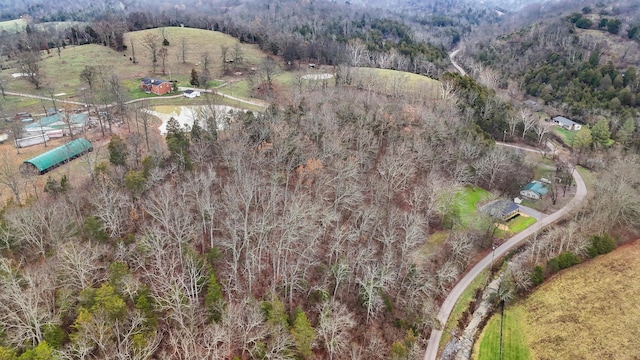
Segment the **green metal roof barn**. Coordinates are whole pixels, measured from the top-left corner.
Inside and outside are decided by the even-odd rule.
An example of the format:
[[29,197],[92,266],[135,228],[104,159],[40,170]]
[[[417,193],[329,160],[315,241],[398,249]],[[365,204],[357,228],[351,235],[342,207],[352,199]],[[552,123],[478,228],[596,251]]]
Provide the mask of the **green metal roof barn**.
[[86,139],[80,138],[53,149],[45,153],[39,155],[31,159],[24,161],[24,163],[28,168],[30,164],[39,174],[43,174],[52,169],[60,165],[76,158],[84,154],[93,150],[93,145]]

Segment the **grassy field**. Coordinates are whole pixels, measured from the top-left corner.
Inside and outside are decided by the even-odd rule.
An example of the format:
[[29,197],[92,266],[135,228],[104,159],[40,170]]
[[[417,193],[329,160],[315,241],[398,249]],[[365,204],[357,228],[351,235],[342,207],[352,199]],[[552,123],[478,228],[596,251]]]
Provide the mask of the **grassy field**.
[[565,129],[560,126],[555,126],[552,128],[552,132],[558,136],[566,146],[572,147],[575,136],[577,132]]
[[474,227],[477,225],[478,215],[478,211],[477,207],[479,203],[489,200],[492,196],[492,194],[482,188],[469,186],[467,187],[457,195],[456,199],[458,203],[458,208],[461,225],[465,227]]
[[388,94],[418,93],[427,98],[437,98],[439,90],[439,81],[417,74],[387,69],[369,68],[354,68],[352,76],[357,87],[359,82],[363,84],[369,83],[373,83],[376,87],[378,91]]
[[[71,46],[61,50],[60,57],[54,49],[50,54],[42,53],[43,58],[41,66],[44,77],[43,88],[38,91],[24,78],[13,78],[10,74],[20,72],[16,69],[9,69],[0,73],[0,80],[5,81],[7,90],[48,96],[52,93],[65,93],[59,98],[81,100],[81,88],[87,86],[79,80],[79,75],[86,65],[93,65],[117,74],[125,87],[130,90],[130,98],[134,99],[147,96],[151,96],[139,90],[139,80],[144,77],[153,77],[177,80],[179,86],[190,86],[189,82],[192,68],[200,71],[201,56],[209,52],[212,76],[217,78],[221,72],[220,44],[228,45],[231,55],[235,44],[239,44],[238,40],[222,33],[204,30],[184,28],[166,28],[165,35],[170,42],[165,69],[166,74],[162,75],[160,64],[154,75],[151,65],[151,58],[143,44],[143,38],[149,34],[155,34],[161,39],[161,29],[155,29],[129,33],[125,34],[125,42],[129,47],[125,52],[117,52],[104,46],[94,44],[78,46]],[[240,47],[246,66],[253,66],[265,55],[254,45],[241,44]],[[181,62],[181,39],[187,39],[186,63]],[[133,41],[137,64],[132,63],[131,41]],[[223,82],[212,80],[209,85],[214,88]]]
[[468,309],[471,302],[474,298],[477,289],[486,285],[488,270],[485,270],[477,277],[473,281],[464,291],[458,300],[444,328],[440,343],[440,349],[451,339],[451,332],[456,329],[458,322],[462,316],[463,313]]
[[17,33],[22,31],[26,28],[27,22],[22,19],[14,19],[16,20],[12,20],[0,22],[0,32],[2,31],[6,31],[9,33]]
[[[505,326],[503,337],[514,339],[507,345],[514,349],[522,349],[525,344],[529,349],[531,359],[636,359],[638,354],[637,340],[640,336],[640,308],[637,304],[637,300],[640,296],[640,282],[636,281],[640,276],[640,240],[619,248],[608,255],[604,255],[560,273],[543,284],[526,299],[518,304],[507,309],[505,320],[513,326]],[[479,340],[479,360],[496,359],[495,328],[499,323],[499,316],[494,316],[485,329]],[[507,357],[505,352],[505,359],[516,359],[516,357]],[[516,350],[524,354],[525,350]],[[493,326],[492,321],[498,324]]]
[[640,278],[640,240],[617,249],[617,250],[560,274],[534,292],[523,304],[525,311],[525,331],[530,335],[528,341],[535,359],[637,359],[638,351],[637,341],[640,337],[640,307],[637,303],[640,293],[640,282],[634,280]]
[[[415,94],[428,98],[437,98],[439,94],[439,82],[421,75],[393,70],[372,68],[353,68],[349,71],[352,78],[352,86],[366,90],[370,88],[374,91],[388,95]],[[299,86],[306,90],[312,90],[320,88],[323,84],[323,79],[303,79],[304,75],[311,75],[329,74],[333,76],[325,81],[326,85],[330,87],[335,86],[334,67],[319,67],[319,68],[291,71],[283,71],[275,76],[275,87],[281,89],[293,89]],[[250,97],[250,89],[247,80],[241,80],[218,90],[228,95]]]
[[[221,46],[227,46],[229,50],[227,54],[227,59],[233,58],[235,45],[239,43],[243,61],[238,67],[245,68],[255,66],[266,56],[256,45],[242,44],[237,39],[223,33],[199,29],[172,27],[167,27],[164,34],[170,43],[166,48],[168,52],[166,69],[175,77],[182,76],[187,85],[192,69],[200,72],[203,66],[202,61],[203,55],[208,54],[211,65],[210,71],[214,78],[221,77],[222,64],[221,59]],[[149,52],[144,46],[144,38],[150,35],[156,35],[162,42],[162,29],[150,29],[125,34],[125,43],[129,48],[123,53],[127,59],[132,56],[131,41],[133,45],[138,66],[151,72],[152,58]],[[182,40],[187,42],[187,50],[184,64],[182,60]],[[232,70],[234,65],[230,65]]]
[[526,335],[523,329],[523,317],[524,309],[520,306],[513,306],[505,309],[503,320],[500,313],[496,313],[487,323],[482,333],[476,342],[472,359],[479,360],[489,360],[500,359],[500,334],[501,320],[503,329],[502,348],[502,359],[515,360],[528,360],[532,357],[526,342]]
[[536,219],[532,217],[519,216],[514,219],[508,222],[507,225],[509,229],[506,231],[499,229],[496,232],[495,236],[498,238],[506,238],[518,233],[524,230],[535,223]]

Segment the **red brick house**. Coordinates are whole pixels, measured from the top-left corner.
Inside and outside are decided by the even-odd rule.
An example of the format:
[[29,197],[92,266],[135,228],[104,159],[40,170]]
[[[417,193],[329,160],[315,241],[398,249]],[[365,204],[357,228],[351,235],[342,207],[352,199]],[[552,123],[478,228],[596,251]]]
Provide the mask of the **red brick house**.
[[172,91],[172,83],[168,81],[158,79],[144,78],[141,82],[141,87],[145,92],[149,92],[153,93],[157,95],[163,95],[168,93]]

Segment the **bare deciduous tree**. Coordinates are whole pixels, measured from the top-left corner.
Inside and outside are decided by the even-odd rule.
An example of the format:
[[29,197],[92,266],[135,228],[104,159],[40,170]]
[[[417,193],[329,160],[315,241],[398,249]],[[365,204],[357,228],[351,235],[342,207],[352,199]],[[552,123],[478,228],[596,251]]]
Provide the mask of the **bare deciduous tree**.
[[317,330],[319,337],[327,351],[331,360],[338,354],[342,353],[348,345],[350,340],[350,331],[356,324],[354,318],[345,305],[336,301],[331,301],[323,303],[320,310]]
[[148,50],[150,55],[152,59],[152,68],[154,73],[155,73],[157,65],[158,60],[157,59],[158,52],[161,42],[160,38],[157,34],[153,33],[149,33],[144,35],[142,39],[144,47]]
[[531,112],[529,109],[524,108],[519,111],[518,116],[523,125],[523,129],[522,138],[524,138],[526,134],[529,130],[535,126],[537,120],[535,116]]

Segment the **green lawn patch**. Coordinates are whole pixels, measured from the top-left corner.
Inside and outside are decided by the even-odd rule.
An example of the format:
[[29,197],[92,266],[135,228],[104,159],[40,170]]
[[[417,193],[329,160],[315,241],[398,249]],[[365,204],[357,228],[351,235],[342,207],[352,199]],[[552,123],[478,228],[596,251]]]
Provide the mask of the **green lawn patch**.
[[[509,359],[510,360],[527,360],[531,358],[530,351],[526,341],[525,331],[522,326],[524,319],[523,320],[524,309],[519,306],[510,306],[504,310],[504,319],[499,312],[493,315],[485,327],[477,342],[476,353],[473,358],[479,360]],[[502,327],[502,357],[500,357],[500,335],[501,321],[503,322]]]
[[477,289],[483,287],[486,283],[488,273],[487,269],[479,274],[465,290],[459,298],[444,328],[440,343],[440,347],[443,347],[451,338],[451,332],[456,329],[458,322],[462,316],[462,315],[469,307],[469,305],[475,296]]
[[488,200],[492,197],[491,193],[479,187],[468,186],[456,195],[460,224],[462,227],[477,227],[479,218],[478,213],[478,204]]
[[595,179],[593,173],[592,173],[587,169],[580,166],[576,166],[576,169],[579,173],[583,179],[587,188],[590,193],[593,188],[594,183]]
[[496,232],[495,236],[499,238],[506,238],[518,233],[524,230],[535,223],[536,219],[532,217],[518,216],[506,224],[510,230],[507,231],[499,229]]
[[552,128],[552,132],[558,136],[566,146],[572,147],[573,143],[575,137],[577,132],[575,131],[568,130],[559,126],[555,126]]
[[251,98],[251,90],[248,81],[244,80],[232,82],[225,86],[217,89],[218,92],[235,97],[248,99]]

